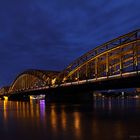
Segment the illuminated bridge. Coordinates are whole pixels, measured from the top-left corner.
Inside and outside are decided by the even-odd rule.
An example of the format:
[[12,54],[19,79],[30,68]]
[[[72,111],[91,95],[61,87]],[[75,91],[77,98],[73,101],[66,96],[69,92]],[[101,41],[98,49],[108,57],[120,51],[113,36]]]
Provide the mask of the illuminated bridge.
[[17,76],[17,77],[12,84],[9,89],[9,93],[12,94],[12,93],[27,92],[31,90],[40,89],[44,87],[46,87],[52,85],[53,80],[51,79],[53,79],[57,76],[59,72],[53,71],[48,71],[38,70],[34,70],[30,69],[30,70],[25,71]]
[[30,94],[39,93],[38,91],[45,91],[44,93],[52,91],[53,92],[57,91],[61,92],[64,90],[73,90],[71,91],[80,90],[92,90],[101,89],[122,88],[135,87],[139,87],[140,79],[140,30],[136,30],[112,40],[97,47],[86,53],[77,59],[61,72],[52,71],[32,70],[28,70],[24,72],[17,76],[17,77],[14,81],[9,88],[8,93],[1,93],[1,95],[7,95],[14,94],[25,93],[25,92]]

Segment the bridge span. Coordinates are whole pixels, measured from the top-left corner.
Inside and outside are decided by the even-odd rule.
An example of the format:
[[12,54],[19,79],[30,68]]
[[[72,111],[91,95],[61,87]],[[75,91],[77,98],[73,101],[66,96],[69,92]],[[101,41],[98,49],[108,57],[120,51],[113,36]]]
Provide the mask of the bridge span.
[[124,88],[135,87],[140,87],[140,77],[140,30],[136,30],[121,36],[97,47],[86,53],[74,61],[69,65],[64,70],[60,72],[54,71],[32,70],[28,70],[18,75],[11,85],[9,86],[8,90],[1,90],[0,94],[3,96],[7,95],[8,96],[16,94],[16,95],[23,94],[37,94],[41,93],[46,94],[52,92],[61,94],[64,91],[66,95],[69,92],[84,91],[88,91],[100,89]]

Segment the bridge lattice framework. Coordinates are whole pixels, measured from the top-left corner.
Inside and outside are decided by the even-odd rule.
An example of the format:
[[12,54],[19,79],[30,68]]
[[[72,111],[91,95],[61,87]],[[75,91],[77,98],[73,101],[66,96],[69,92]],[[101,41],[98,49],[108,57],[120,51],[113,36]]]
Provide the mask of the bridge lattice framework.
[[8,93],[15,93],[28,91],[41,89],[45,88],[49,88],[52,86],[60,86],[65,84],[63,83],[73,83],[73,82],[93,79],[96,81],[101,78],[104,77],[107,79],[116,75],[122,76],[125,74],[136,72],[136,74],[139,74],[140,68],[140,30],[136,30],[112,40],[97,47],[86,53],[74,61],[66,68],[61,72],[50,71],[34,70],[28,70],[24,72],[17,76],[17,77],[11,85],[9,89]]
[[100,46],[99,46],[92,50],[86,53],[70,64],[64,71],[59,74],[58,79],[61,82],[66,82],[89,79],[97,78],[106,76],[107,77],[114,75],[120,74],[121,75],[124,73],[128,72],[137,71],[140,69],[139,62],[140,64],[140,30],[136,30],[112,40]]

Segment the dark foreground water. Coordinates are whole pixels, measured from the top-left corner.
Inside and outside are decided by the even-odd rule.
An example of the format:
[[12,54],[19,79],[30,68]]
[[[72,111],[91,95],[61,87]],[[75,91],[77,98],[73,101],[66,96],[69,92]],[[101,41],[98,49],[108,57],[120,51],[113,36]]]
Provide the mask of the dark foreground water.
[[48,104],[44,100],[38,101],[23,102],[7,101],[0,101],[0,139],[7,140],[24,140],[28,139],[33,140],[101,140],[113,140],[118,139],[116,140],[127,139],[140,139],[140,99],[99,99],[94,101],[94,103],[90,104],[58,104]]

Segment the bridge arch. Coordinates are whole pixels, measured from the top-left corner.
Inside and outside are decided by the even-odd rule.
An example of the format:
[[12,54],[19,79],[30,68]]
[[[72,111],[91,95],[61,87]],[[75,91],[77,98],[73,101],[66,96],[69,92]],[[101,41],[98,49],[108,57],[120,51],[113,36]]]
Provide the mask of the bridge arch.
[[47,71],[39,70],[35,70],[29,69],[31,70],[27,70],[17,76],[13,83],[11,85],[9,91],[9,93],[20,92],[20,91],[24,91],[32,89],[35,89],[39,87],[48,86],[51,84],[51,80],[55,78],[58,74],[60,72],[54,71]]
[[61,82],[83,80],[89,79],[96,78],[118,74],[120,74],[124,72],[134,71],[138,71],[140,68],[140,30],[136,30],[136,31],[131,32],[112,40],[102,45],[97,47],[86,53],[77,59],[73,62],[65,69],[58,75],[57,79]]

